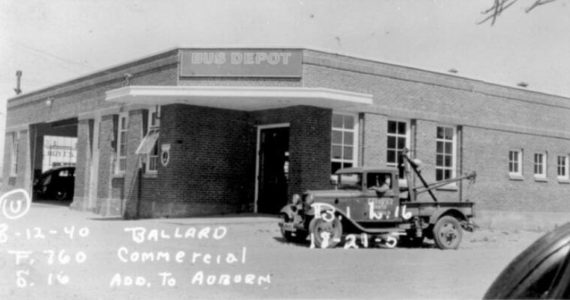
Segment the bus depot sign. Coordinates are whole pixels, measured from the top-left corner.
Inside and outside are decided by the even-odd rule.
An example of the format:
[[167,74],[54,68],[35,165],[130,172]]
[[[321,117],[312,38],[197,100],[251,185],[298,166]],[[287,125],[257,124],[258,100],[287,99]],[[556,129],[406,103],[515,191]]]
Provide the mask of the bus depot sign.
[[285,78],[300,78],[302,71],[302,55],[301,50],[281,49],[268,49],[256,50],[234,49],[229,50],[217,49],[205,49],[193,50],[187,49],[182,51],[180,74],[181,77],[262,77]]

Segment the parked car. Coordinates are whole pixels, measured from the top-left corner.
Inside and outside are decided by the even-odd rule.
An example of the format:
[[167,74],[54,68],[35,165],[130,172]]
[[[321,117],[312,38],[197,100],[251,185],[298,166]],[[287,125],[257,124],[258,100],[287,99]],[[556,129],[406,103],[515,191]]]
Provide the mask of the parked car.
[[73,199],[75,175],[74,177],[75,167],[60,167],[58,168],[51,169],[43,173],[35,180],[33,189],[38,199],[43,199],[56,200],[61,201]]
[[486,293],[483,299],[570,299],[570,223],[568,223],[546,234],[533,243],[513,260],[502,272],[495,280]]

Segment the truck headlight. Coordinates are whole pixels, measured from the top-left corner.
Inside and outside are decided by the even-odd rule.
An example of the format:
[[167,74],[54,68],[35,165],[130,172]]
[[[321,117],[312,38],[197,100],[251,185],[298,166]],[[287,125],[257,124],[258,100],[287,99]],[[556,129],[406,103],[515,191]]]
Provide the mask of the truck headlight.
[[301,198],[298,194],[294,194],[292,197],[291,203],[294,205],[296,205],[300,202]]
[[314,195],[310,193],[308,193],[307,195],[306,193],[305,199],[305,203],[309,205],[313,203],[314,201]]

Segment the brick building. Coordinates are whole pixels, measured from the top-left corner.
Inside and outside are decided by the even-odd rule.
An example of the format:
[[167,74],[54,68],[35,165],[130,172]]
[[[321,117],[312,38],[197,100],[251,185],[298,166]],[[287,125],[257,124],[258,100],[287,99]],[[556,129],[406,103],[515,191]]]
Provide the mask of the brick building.
[[366,165],[395,166],[398,151],[406,147],[424,163],[422,172],[429,181],[454,177],[475,169],[478,173],[477,184],[460,183],[437,190],[442,201],[455,201],[468,198],[476,203],[479,210],[494,212],[536,212],[569,214],[570,168],[570,101],[566,98],[444,74],[308,49],[200,49],[176,49],[13,98],[8,101],[4,169],[4,190],[19,187],[31,189],[33,176],[42,165],[42,143],[45,135],[77,137],[77,162],[73,208],[126,217],[179,217],[238,212],[276,213],[292,194],[307,189],[330,188],[330,173],[343,166]]

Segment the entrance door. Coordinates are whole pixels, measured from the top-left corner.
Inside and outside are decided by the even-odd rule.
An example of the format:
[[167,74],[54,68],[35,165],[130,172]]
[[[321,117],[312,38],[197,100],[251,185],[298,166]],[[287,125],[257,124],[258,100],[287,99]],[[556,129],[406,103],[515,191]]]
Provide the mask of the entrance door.
[[257,212],[264,213],[277,214],[280,210],[287,202],[288,195],[289,143],[289,127],[282,127],[280,128],[272,128],[260,129],[259,134],[259,166]]

